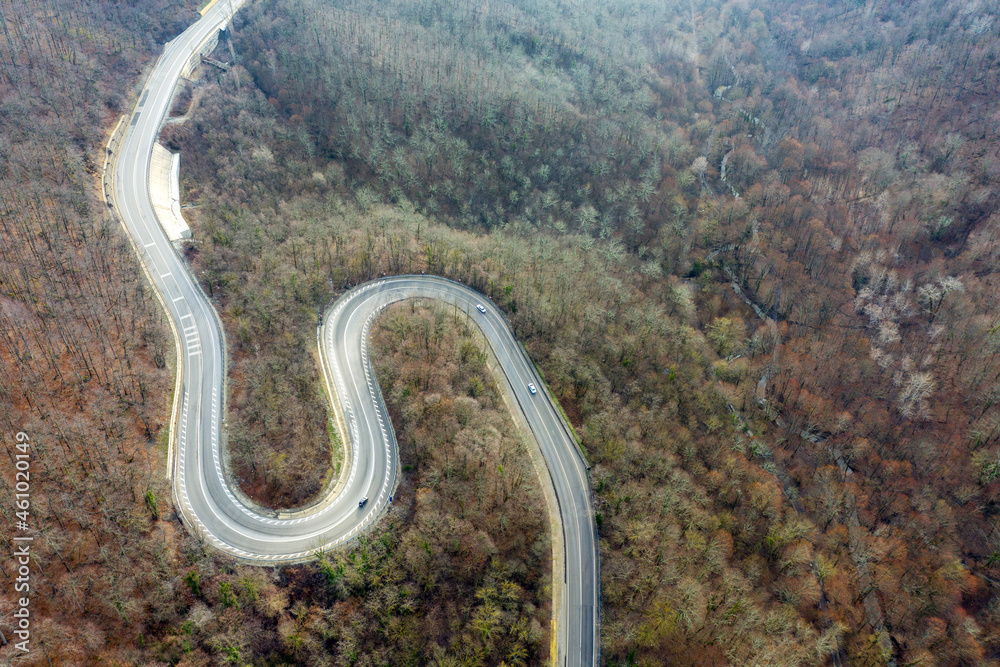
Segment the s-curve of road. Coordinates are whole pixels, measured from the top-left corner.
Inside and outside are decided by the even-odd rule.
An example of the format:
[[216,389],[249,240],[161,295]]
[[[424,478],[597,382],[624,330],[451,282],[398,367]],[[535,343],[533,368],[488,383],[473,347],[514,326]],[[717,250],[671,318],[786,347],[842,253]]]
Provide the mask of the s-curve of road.
[[398,461],[394,436],[368,357],[368,332],[373,321],[388,304],[412,298],[436,299],[464,310],[477,323],[500,364],[500,379],[540,445],[556,493],[564,536],[565,584],[557,619],[559,664],[569,667],[597,665],[599,632],[597,537],[586,469],[564,421],[544,391],[532,394],[527,385],[543,386],[530,360],[516,341],[502,314],[486,298],[461,284],[431,276],[401,276],[382,279],[349,290],[328,309],[320,332],[322,368],[351,450],[343,491],[301,511],[280,514],[262,510],[243,500],[226,478],[219,434],[224,416],[224,343],[215,310],[160,227],[149,196],[150,157],[182,68],[243,2],[225,0],[214,5],[197,23],[166,45],[127,124],[114,166],[114,203],[171,322],[178,345],[178,386],[171,425],[171,473],[175,504],[187,526],[213,546],[236,557],[259,564],[302,562],[322,550],[346,543],[379,518],[396,484]]

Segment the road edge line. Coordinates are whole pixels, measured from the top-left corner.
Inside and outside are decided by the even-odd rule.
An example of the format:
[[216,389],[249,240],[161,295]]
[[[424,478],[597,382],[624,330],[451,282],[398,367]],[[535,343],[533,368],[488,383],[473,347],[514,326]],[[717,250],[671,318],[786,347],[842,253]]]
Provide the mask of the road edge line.
[[[114,176],[117,168],[119,152],[111,147],[126,118],[135,114],[135,106],[131,113],[123,114],[111,134],[107,143],[102,184],[105,189],[105,198],[134,251],[147,282],[151,288],[170,327],[174,339],[176,360],[175,375],[175,383],[168,432],[168,445],[166,457],[166,481],[173,487],[173,460],[183,376],[183,356],[179,332],[163,298],[154,282],[137,243],[130,233],[119,210],[114,184]],[[124,138],[124,134],[118,140],[119,144]],[[111,172],[107,171],[111,162]]]

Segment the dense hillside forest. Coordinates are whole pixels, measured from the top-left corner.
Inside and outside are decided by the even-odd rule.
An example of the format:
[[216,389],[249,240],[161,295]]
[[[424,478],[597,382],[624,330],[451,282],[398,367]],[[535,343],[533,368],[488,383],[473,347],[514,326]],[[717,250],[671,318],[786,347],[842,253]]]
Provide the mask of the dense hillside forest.
[[[266,327],[306,328],[330,290],[386,273],[423,270],[460,278],[485,291],[505,309],[577,428],[589,457],[602,540],[603,652],[606,663],[961,664],[998,659],[996,490],[1000,447],[998,314],[991,298],[997,263],[995,101],[999,26],[988,5],[971,3],[581,3],[539,2],[461,3],[275,0],[250,6],[234,24],[235,68],[212,83],[191,123],[170,129],[165,138],[189,157],[186,192],[203,207],[197,221],[203,240],[191,256],[256,360],[275,355]],[[288,315],[281,325],[253,322],[251,305]],[[259,449],[261,467],[282,451]]]
[[[232,68],[204,71],[181,101],[190,120],[166,126],[162,141],[183,153],[183,196],[195,236],[185,254],[219,309],[230,346],[230,455],[246,494],[273,507],[307,502],[336,472],[338,436],[331,432],[315,356],[316,314],[342,289],[381,274],[425,271],[464,280],[502,307],[573,424],[588,457],[602,549],[602,664],[1000,665],[1000,314],[994,297],[1000,264],[999,21],[993,4],[974,1],[611,1],[258,0],[240,11],[216,57]],[[37,632],[27,664],[541,665],[549,652],[549,530],[523,449],[504,411],[473,332],[445,311],[403,305],[386,314],[375,334],[378,371],[398,436],[404,473],[395,505],[375,531],[312,564],[271,570],[238,565],[191,538],[171,512],[164,460],[174,346],[124,235],[101,199],[99,177],[107,137],[159,47],[198,15],[190,3],[13,0],[0,6],[0,406],[2,541],[10,546],[14,433],[32,436]],[[0,557],[0,605],[10,604],[13,569]]]
[[[0,632],[13,643],[15,592],[15,445],[18,431],[28,434],[34,457],[30,465],[32,527],[34,643],[29,662],[36,664],[79,664],[108,645],[135,639],[135,631],[115,637],[145,606],[142,596],[156,588],[157,568],[137,567],[138,563],[158,563],[164,539],[176,527],[152,522],[170,503],[163,459],[156,445],[169,414],[173,342],[120,225],[110,213],[99,189],[105,142],[160,44],[179,32],[198,15],[192,6],[164,0],[127,4],[85,0],[14,0],[0,4],[0,440],[5,454],[0,457],[0,544]],[[0,664],[24,663],[12,643],[0,648]]]

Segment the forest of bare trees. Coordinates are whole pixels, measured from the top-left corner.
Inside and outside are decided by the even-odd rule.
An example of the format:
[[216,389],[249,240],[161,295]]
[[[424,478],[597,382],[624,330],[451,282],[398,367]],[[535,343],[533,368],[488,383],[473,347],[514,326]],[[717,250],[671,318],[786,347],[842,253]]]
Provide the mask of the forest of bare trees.
[[[604,544],[605,655],[616,664],[654,660],[666,651],[678,661],[743,660],[781,655],[786,662],[921,660],[932,654],[946,665],[991,656],[993,529],[989,499],[997,468],[993,357],[997,317],[987,296],[994,277],[990,83],[995,77],[996,26],[990,13],[953,3],[900,13],[895,6],[698,4],[686,8],[630,3],[555,8],[544,3],[466,4],[446,9],[421,3],[331,3],[289,0],[255,5],[236,24],[237,71],[215,84],[228,95],[167,138],[180,148],[212,158],[194,166],[202,199],[219,199],[228,221],[207,211],[204,221],[235,255],[241,237],[273,228],[291,266],[306,258],[299,284],[352,283],[388,271],[440,271],[478,285],[503,304],[580,431],[591,460]],[[732,624],[729,605],[757,605],[764,640]],[[701,558],[682,568],[687,550],[705,553],[723,544],[718,579]],[[672,525],[693,501],[707,513],[672,537]],[[340,223],[356,210],[372,223]]]
[[[80,664],[105,649],[136,641],[135,619],[145,614],[144,596],[158,587],[163,539],[176,528],[155,520],[169,512],[169,490],[164,481],[165,463],[158,447],[169,408],[171,340],[124,234],[100,197],[99,178],[107,134],[123,111],[140,72],[162,43],[197,14],[174,3],[155,1],[132,6],[101,2],[39,2],[18,0],[0,5],[0,337],[0,472],[0,538],[6,555],[0,561],[0,630],[11,640],[16,565],[13,560],[15,433],[27,432],[31,443],[32,612],[34,617],[30,662],[37,664]],[[10,644],[0,650],[0,661],[25,661]]]
[[[382,274],[426,271],[464,280],[502,307],[574,426],[590,463],[602,562],[602,654],[605,665],[710,664],[990,665],[1000,661],[1000,534],[995,497],[1000,485],[1000,319],[993,293],[1000,264],[997,123],[1000,23],[989,2],[653,2],[260,0],[239,13],[220,58],[234,63],[191,84],[189,120],[165,128],[163,141],[184,153],[183,195],[195,235],[185,254],[220,312],[230,344],[230,455],[245,492],[273,507],[306,502],[336,470],[335,447],[314,355],[315,314],[343,288]],[[35,446],[40,617],[37,665],[113,661],[144,664],[539,664],[548,653],[548,532],[525,460],[470,332],[446,312],[401,305],[386,316],[375,335],[378,371],[400,441],[403,481],[394,510],[357,544],[304,566],[265,571],[238,565],[194,542],[173,516],[163,473],[173,345],[120,229],[96,194],[105,138],[158,47],[196,16],[193,6],[19,0],[0,6],[0,439],[9,453],[16,431],[30,432]],[[0,558],[0,590],[9,596],[11,572]],[[14,459],[0,456],[5,485]]]

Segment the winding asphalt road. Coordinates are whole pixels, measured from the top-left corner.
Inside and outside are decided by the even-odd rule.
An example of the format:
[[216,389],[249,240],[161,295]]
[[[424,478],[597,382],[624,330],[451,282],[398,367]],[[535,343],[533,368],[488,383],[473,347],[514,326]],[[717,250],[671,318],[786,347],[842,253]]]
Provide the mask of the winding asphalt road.
[[[340,493],[303,511],[280,515],[253,506],[231,488],[223,469],[220,430],[224,414],[224,342],[214,309],[159,226],[150,201],[148,179],[151,152],[183,66],[243,2],[219,2],[204,17],[166,46],[129,121],[114,163],[114,203],[171,322],[179,349],[179,391],[175,397],[171,434],[173,500],[187,526],[218,549],[248,561],[265,564],[306,561],[318,552],[350,541],[379,518],[395,486],[398,463],[394,434],[368,359],[368,330],[375,317],[389,304],[411,298],[437,299],[465,310],[480,327],[499,362],[506,385],[539,443],[553,482],[564,532],[566,581],[558,621],[560,663],[568,667],[596,665],[599,633],[597,543],[586,469],[563,420],[545,392],[529,393],[528,382],[543,386],[530,360],[516,341],[502,314],[485,298],[461,284],[430,276],[399,276],[350,289],[328,309],[320,334],[324,373],[352,449],[346,484]],[[361,498],[370,498],[364,509],[357,506]],[[481,302],[487,313],[475,309]]]

